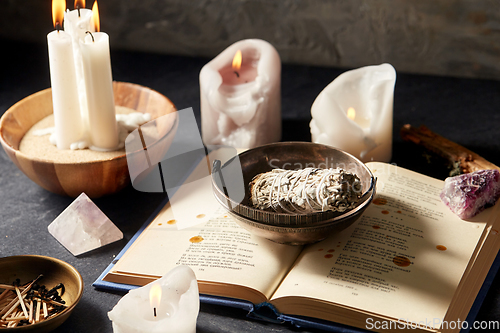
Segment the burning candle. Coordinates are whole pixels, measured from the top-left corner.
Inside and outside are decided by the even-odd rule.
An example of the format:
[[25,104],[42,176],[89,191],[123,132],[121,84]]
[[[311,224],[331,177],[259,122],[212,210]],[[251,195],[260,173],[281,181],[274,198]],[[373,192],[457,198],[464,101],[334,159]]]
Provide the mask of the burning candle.
[[346,72],[340,75],[321,92],[313,103],[311,110],[312,119],[310,125],[313,142],[330,145],[349,152],[364,162],[373,161],[389,162],[392,156],[392,135],[393,97],[396,73],[393,67],[389,63],[376,66],[369,66]]
[[79,95],[80,108],[85,128],[88,128],[88,112],[85,79],[83,69],[82,57],[80,47],[80,40],[84,39],[85,35],[87,31],[93,31],[91,26],[92,10],[85,8],[85,0],[75,0],[74,7],[76,9],[71,11],[67,10],[64,14],[64,31],[65,31],[72,36],[73,54],[75,65],[77,84]]
[[55,129],[55,138],[56,144],[59,149],[69,149],[71,144],[81,139],[84,129],[81,119],[76,76],[73,57],[72,40],[70,35],[65,32],[60,30],[63,19],[65,7],[65,0],[53,0],[52,7],[53,22],[56,30],[47,34],[50,73]]
[[274,47],[266,41],[254,39],[238,41],[229,47],[202,68],[200,75],[201,112],[203,142],[208,145],[227,145],[239,148],[251,148],[264,144],[279,141],[281,137],[281,112],[280,89],[281,62],[278,54]]
[[177,266],[160,279],[140,288],[132,290],[119,301],[108,315],[112,322],[114,333],[120,333],[191,333],[196,333],[196,323],[199,310],[199,295],[196,277],[192,269],[186,266]]
[[99,32],[100,26],[97,1],[95,1],[92,9],[93,15],[92,19],[94,26],[95,33],[88,33],[83,40],[80,40],[80,46],[82,54],[83,65],[86,87],[90,139],[92,143],[91,149],[100,150],[113,150],[117,148],[119,141],[116,121],[111,67],[109,49],[109,36],[103,32]]

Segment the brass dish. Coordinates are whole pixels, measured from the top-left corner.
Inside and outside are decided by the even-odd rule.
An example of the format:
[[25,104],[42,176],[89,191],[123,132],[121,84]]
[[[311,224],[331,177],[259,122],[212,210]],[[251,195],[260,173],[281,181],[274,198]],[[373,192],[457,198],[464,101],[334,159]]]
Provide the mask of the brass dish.
[[22,255],[0,258],[0,284],[10,284],[18,278],[24,283],[31,281],[43,273],[43,277],[38,284],[45,285],[48,289],[52,288],[58,284],[63,283],[65,287],[65,291],[62,297],[68,307],[64,310],[53,317],[43,321],[34,324],[12,328],[1,328],[0,332],[35,332],[39,333],[52,331],[63,323],[70,315],[81,298],[83,294],[84,285],[82,277],[76,269],[64,261],[54,258],[36,255]]
[[[259,236],[264,237],[279,243],[299,245],[320,241],[332,233],[341,231],[356,221],[371,202],[375,194],[376,181],[371,172],[366,165],[353,156],[341,150],[325,145],[306,142],[283,142],[270,144],[248,150],[238,155],[241,166],[241,171],[229,166],[230,161],[222,166],[219,161],[215,161],[212,176],[212,182],[214,195],[221,204],[237,221],[242,227]],[[257,174],[270,171],[274,168],[293,169],[301,169],[309,166],[329,168],[341,167],[345,170],[357,174],[362,184],[362,193],[361,198],[355,207],[343,213],[329,211],[307,214],[298,214],[294,215],[265,211],[253,208],[249,200],[249,183]],[[237,179],[234,172],[243,172],[245,195],[242,201],[230,196],[227,187],[232,184],[222,183],[220,175],[224,179]]]

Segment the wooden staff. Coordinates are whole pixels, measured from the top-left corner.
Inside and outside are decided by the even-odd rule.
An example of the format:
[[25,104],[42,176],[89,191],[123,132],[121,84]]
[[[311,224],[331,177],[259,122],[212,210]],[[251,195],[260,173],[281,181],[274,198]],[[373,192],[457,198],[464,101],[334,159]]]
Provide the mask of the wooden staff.
[[451,164],[454,169],[451,173],[457,174],[468,173],[480,170],[489,169],[500,169],[499,167],[483,158],[479,155],[468,149],[433,132],[425,126],[421,126],[417,128],[410,125],[409,123],[401,127],[400,134],[403,140],[412,142],[445,159]]

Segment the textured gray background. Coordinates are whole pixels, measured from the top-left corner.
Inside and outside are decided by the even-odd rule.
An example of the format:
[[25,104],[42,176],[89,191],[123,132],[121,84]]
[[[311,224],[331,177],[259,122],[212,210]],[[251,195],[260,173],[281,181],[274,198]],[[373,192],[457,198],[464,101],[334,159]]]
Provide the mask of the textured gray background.
[[[164,53],[168,54],[213,57],[235,41],[247,38],[259,38],[267,40],[275,46],[285,63],[307,64],[347,68],[389,62],[400,72],[467,77],[500,79],[500,1],[494,0],[327,0],[99,0],[102,30],[111,35],[111,48]],[[46,34],[52,30],[50,0],[3,0],[0,27],[0,37],[41,42],[45,42]],[[68,7],[73,10],[73,0],[67,0]],[[93,1],[88,0],[86,8],[91,8]]]

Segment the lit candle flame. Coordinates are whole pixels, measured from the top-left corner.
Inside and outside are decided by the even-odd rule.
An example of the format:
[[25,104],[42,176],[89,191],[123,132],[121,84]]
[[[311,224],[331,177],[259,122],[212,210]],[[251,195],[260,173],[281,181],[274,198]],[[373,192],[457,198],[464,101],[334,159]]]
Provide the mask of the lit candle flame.
[[85,8],[86,5],[85,0],[75,0],[74,4],[74,8]]
[[64,17],[64,13],[66,8],[66,4],[65,0],[53,0],[52,3],[52,12],[53,24],[56,29],[58,24],[60,28],[61,26],[62,28],[62,22]]
[[352,120],[354,120],[356,116],[356,113],[354,108],[350,107],[347,111],[347,117]]
[[242,62],[242,55],[241,50],[238,50],[235,55],[233,59],[232,66],[233,70],[236,71],[240,70]]
[[95,33],[100,31],[100,24],[99,13],[98,9],[97,0],[96,0],[93,5],[92,8],[92,20]]
[[160,304],[161,295],[162,293],[162,289],[160,285],[158,284],[153,284],[151,287],[149,295],[151,308],[152,308],[154,312],[154,316],[156,317],[156,308],[158,308]]

